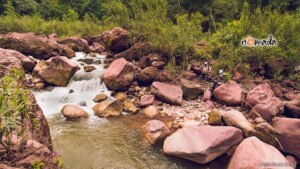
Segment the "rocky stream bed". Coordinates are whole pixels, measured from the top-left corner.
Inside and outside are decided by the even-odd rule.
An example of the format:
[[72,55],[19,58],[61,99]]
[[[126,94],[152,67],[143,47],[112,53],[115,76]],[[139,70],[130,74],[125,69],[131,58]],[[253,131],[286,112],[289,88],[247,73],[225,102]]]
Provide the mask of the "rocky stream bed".
[[[300,98],[298,82],[293,82],[288,79],[278,80],[267,78],[262,75],[254,78],[246,78],[242,71],[234,70],[232,79],[225,82],[214,81],[209,71],[208,78],[201,79],[203,61],[198,61],[190,64],[190,69],[182,71],[170,71],[165,68],[169,58],[162,52],[153,50],[150,42],[141,42],[133,43],[129,32],[121,28],[115,28],[101,35],[84,39],[76,37],[60,39],[53,35],[46,36],[29,33],[13,33],[0,35],[0,65],[5,65],[2,72],[13,67],[23,69],[26,73],[24,81],[28,88],[32,88],[38,107],[36,115],[41,114],[39,124],[43,124],[44,133],[39,133],[31,139],[39,145],[27,144],[29,148],[38,150],[19,163],[0,162],[0,168],[31,168],[31,164],[37,160],[41,160],[45,164],[43,168],[62,168],[57,161],[58,157],[65,163],[64,168],[80,169],[91,168],[95,169],[106,168],[162,168],[213,168],[246,169],[267,168],[296,168],[300,153]],[[41,139],[45,134],[49,138],[48,142]],[[42,145],[49,144],[53,143],[40,150]],[[50,128],[51,138],[49,134],[48,123]]]

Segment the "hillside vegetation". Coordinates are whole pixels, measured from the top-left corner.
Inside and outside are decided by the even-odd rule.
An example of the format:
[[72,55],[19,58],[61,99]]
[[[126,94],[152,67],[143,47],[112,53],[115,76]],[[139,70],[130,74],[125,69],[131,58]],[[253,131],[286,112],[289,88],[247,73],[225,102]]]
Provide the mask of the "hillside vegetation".
[[[299,0],[290,0],[284,1],[276,0],[272,1],[234,0],[150,0],[74,0],[70,1],[60,0],[0,0],[0,33],[17,32],[34,32],[40,34],[46,34],[57,33],[60,37],[71,36],[90,36],[100,34],[104,31],[116,26],[119,26],[129,30],[134,36],[136,41],[141,40],[150,40],[156,48],[168,53],[171,59],[169,65],[172,70],[175,66],[179,68],[186,68],[188,63],[193,60],[197,60],[216,59],[215,69],[220,68],[230,71],[239,63],[255,59],[256,60],[266,62],[275,58],[283,58],[288,61],[292,71],[300,62],[300,18]],[[241,47],[241,40],[249,36],[260,39],[266,39],[271,33],[278,42],[278,46],[272,47]],[[298,79],[299,75],[291,73],[290,79]]]

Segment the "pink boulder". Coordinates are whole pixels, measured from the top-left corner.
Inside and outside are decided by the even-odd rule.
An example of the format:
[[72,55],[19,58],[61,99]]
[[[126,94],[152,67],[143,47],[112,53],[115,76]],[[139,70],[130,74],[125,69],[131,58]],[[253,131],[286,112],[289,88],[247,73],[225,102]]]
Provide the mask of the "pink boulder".
[[281,150],[284,152],[290,153],[296,155],[297,158],[300,158],[300,119],[278,117],[277,117],[272,120],[272,125],[277,132],[278,132],[277,137],[283,149]]
[[226,83],[221,85],[222,86],[217,87],[213,92],[214,97],[215,97],[219,100],[225,103],[225,104],[232,105],[238,105],[241,103],[242,91],[243,91],[240,85],[233,81],[230,81]]
[[116,59],[116,60],[112,62],[108,68],[104,73],[103,79],[106,86],[110,89],[115,90],[124,88],[130,85],[134,77],[134,68],[133,64],[127,61],[123,58],[119,58],[121,59]]
[[243,138],[241,130],[233,127],[221,126],[215,127],[217,126],[189,126],[178,130],[173,134],[166,139],[163,146],[164,153],[174,156],[190,160],[201,164],[205,164],[211,161],[225,153],[233,146],[239,143]]
[[274,97],[263,103],[256,104],[252,110],[252,111],[255,115],[254,111],[259,114],[263,119],[267,121],[271,121],[274,117],[279,115],[283,113],[284,111],[284,105],[282,101],[276,97]]
[[228,166],[228,169],[256,169],[260,168],[265,169],[292,169],[285,157],[274,147],[261,141],[255,137],[249,137],[241,142],[236,149],[232,157]]
[[255,106],[256,104],[265,102],[274,97],[274,93],[271,88],[268,84],[262,84],[255,87],[255,88],[248,92],[246,99],[246,100],[251,106]]
[[182,103],[183,92],[181,88],[178,86],[173,85],[165,83],[157,82],[153,82],[151,86],[151,92],[157,97],[163,101],[164,101],[170,104],[181,105]]

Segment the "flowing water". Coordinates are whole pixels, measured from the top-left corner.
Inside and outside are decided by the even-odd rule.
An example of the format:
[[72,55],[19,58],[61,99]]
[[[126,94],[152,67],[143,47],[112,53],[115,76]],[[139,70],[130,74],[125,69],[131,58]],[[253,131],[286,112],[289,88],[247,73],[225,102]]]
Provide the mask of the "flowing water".
[[[134,123],[142,122],[135,117],[126,116],[110,120],[102,119],[94,115],[91,109],[95,104],[92,100],[98,93],[104,93],[110,96],[110,93],[101,81],[101,77],[104,70],[104,63],[105,56],[99,55],[94,59],[102,62],[100,64],[93,64],[96,68],[94,72],[87,73],[83,71],[81,63],[76,60],[91,57],[82,53],[77,53],[75,58],[71,59],[80,64],[81,70],[76,73],[67,87],[56,87],[49,91],[39,91],[33,92],[36,98],[45,115],[48,120],[55,150],[60,154],[66,169],[148,169],[184,169],[203,168],[196,164],[176,158],[169,157],[164,155],[159,147],[150,147],[143,143],[140,137],[139,132],[137,127],[132,127]],[[84,100],[87,105],[81,107],[89,113],[89,117],[87,120],[75,121],[66,121],[62,116],[60,111],[65,104],[78,104]]]

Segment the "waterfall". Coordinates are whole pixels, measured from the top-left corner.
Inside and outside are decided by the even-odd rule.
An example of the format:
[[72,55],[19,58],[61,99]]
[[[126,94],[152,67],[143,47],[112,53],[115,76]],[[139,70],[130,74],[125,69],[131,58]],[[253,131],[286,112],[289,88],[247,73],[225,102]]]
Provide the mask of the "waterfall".
[[[53,115],[60,113],[63,106],[67,104],[74,104],[79,105],[80,102],[86,102],[86,106],[82,106],[80,107],[90,114],[94,114],[91,108],[96,104],[93,102],[93,98],[98,94],[103,93],[110,96],[110,92],[102,82],[102,76],[104,72],[104,65],[105,55],[96,55],[96,57],[92,57],[84,53],[77,52],[75,57],[70,60],[75,62],[80,66],[80,70],[76,72],[74,76],[66,87],[55,87],[50,91],[35,91],[33,92],[38,103],[42,109],[46,117],[49,118],[53,117]],[[80,59],[94,59],[94,63],[92,65],[97,69],[91,72],[86,72],[82,69],[86,64],[82,62],[78,61]]]

